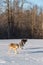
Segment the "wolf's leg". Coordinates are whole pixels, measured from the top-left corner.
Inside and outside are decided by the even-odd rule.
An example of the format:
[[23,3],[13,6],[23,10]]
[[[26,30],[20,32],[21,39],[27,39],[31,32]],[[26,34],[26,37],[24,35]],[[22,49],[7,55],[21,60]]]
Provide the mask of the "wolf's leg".
[[23,49],[23,47],[20,48]]
[[20,46],[19,48],[22,49],[24,48]]
[[17,50],[15,50],[15,54],[17,54]]
[[18,53],[17,49],[13,50],[15,51],[15,54],[19,54]]
[[11,48],[8,48],[8,54],[10,55]]

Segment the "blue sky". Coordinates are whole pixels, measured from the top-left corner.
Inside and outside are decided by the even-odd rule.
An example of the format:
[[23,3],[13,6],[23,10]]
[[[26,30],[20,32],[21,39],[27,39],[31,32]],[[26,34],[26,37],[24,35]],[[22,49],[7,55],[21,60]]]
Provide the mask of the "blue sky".
[[28,0],[34,4],[38,4],[36,5],[41,6],[43,7],[43,0]]
[[[43,0],[28,0],[26,1],[30,2],[34,4],[37,4],[39,6],[43,6]],[[1,2],[5,0],[0,0],[0,3],[3,3]]]
[[[27,0],[27,2],[31,2],[33,4],[31,6],[35,5],[39,5],[38,6],[43,8],[43,0]],[[30,6],[28,5],[30,4],[26,3],[24,4],[24,8],[28,9],[27,8]]]
[[[35,5],[39,5],[38,6],[43,8],[43,0],[26,0],[27,2],[31,2],[33,4],[31,6]],[[3,1],[5,0],[0,0],[0,8],[2,4],[3,5],[5,6],[1,8],[3,8],[3,11],[6,6],[7,5],[3,4]],[[25,8],[27,9],[29,6],[29,4],[25,2],[24,7]]]

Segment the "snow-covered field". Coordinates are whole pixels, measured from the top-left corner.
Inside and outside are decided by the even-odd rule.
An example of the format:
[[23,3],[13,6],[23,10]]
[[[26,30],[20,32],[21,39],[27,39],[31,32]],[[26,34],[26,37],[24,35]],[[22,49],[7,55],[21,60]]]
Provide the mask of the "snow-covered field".
[[21,49],[17,50],[20,52],[18,54],[14,54],[14,51],[11,50],[10,55],[8,53],[8,45],[12,42],[19,43],[20,41],[20,39],[14,39],[12,40],[0,40],[0,65],[43,65],[43,38],[42,40],[40,39],[28,39],[24,47],[24,49],[20,50]]

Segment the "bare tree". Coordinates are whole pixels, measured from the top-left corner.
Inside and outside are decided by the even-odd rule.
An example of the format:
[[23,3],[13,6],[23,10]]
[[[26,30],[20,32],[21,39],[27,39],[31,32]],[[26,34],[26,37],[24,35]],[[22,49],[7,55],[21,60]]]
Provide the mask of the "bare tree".
[[9,13],[9,0],[6,0],[7,5],[8,17],[8,38],[10,38],[10,24]]

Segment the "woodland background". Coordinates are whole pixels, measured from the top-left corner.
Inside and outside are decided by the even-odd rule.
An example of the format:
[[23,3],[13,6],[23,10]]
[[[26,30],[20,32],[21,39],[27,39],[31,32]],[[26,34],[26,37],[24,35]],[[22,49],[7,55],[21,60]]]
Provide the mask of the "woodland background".
[[[3,1],[6,5],[4,13],[1,6],[0,9],[0,39],[18,39],[23,38],[36,39],[43,39],[43,9],[39,7],[36,5],[32,5],[32,3],[27,3],[31,5],[27,7],[29,8],[25,9],[24,10],[23,6],[25,2],[24,0],[20,0],[22,2],[20,7],[19,4],[19,0],[14,0],[13,0],[12,4],[11,1],[7,0],[6,0],[4,1]],[[4,6],[3,5],[3,7],[4,7]]]

